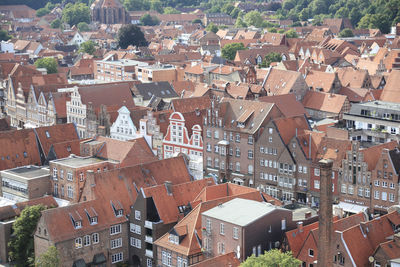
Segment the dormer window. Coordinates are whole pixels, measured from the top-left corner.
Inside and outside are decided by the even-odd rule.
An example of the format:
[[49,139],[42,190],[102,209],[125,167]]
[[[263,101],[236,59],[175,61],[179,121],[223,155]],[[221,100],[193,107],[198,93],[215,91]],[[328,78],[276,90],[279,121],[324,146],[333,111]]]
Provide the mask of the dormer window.
[[75,229],[78,229],[82,227],[82,222],[80,221],[75,221]]
[[114,213],[116,217],[119,217],[123,215],[123,208],[121,203],[117,200],[118,201],[111,201],[111,205],[113,209]]
[[98,220],[96,215],[95,217],[91,217],[90,219],[90,223],[91,225],[96,224],[97,224]]
[[169,242],[173,243],[178,245],[179,243],[179,238],[178,236],[173,234],[169,234]]

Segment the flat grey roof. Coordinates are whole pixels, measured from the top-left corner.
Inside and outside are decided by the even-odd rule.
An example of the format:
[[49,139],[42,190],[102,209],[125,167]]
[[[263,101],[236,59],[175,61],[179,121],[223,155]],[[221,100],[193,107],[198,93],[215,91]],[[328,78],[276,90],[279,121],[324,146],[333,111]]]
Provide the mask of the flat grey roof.
[[245,226],[255,221],[278,208],[269,203],[251,200],[236,198],[228,202],[221,204],[220,205],[202,213],[203,215],[223,221],[237,225],[241,226]]
[[399,103],[395,103],[389,102],[381,101],[375,100],[377,101],[372,101],[361,103],[354,104],[352,105],[359,106],[370,107],[374,108],[378,108],[391,109],[400,110],[400,105]]
[[59,164],[60,164],[75,168],[82,167],[98,163],[101,163],[107,161],[99,158],[93,157],[86,157],[70,156],[70,157],[57,160],[53,161],[55,162]]
[[50,174],[48,169],[45,169],[41,167],[30,165],[27,166],[19,167],[12,169],[1,171],[4,173],[6,173],[21,177],[27,179],[32,179],[42,177]]

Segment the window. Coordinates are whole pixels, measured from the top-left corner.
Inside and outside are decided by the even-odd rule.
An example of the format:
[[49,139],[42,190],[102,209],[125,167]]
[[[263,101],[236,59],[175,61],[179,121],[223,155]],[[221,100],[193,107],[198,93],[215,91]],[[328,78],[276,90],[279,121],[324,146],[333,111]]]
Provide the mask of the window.
[[253,174],[254,170],[253,165],[248,165],[248,172],[249,174]]
[[56,180],[57,180],[57,168],[53,168],[53,179]]
[[382,192],[381,197],[381,198],[383,201],[387,201],[387,193],[386,192]]
[[388,186],[388,182],[384,181],[382,181],[382,187],[387,188]]
[[137,248],[141,249],[141,240],[133,237],[131,237],[130,240],[130,245]]
[[219,242],[218,245],[218,253],[221,254],[225,254],[225,246],[224,242]]
[[240,157],[241,152],[240,154],[240,148],[236,148],[236,157]]
[[378,191],[374,191],[374,197],[375,199],[379,199],[380,197],[380,192]]
[[75,248],[77,249],[82,247],[82,238],[78,237],[80,238],[76,238],[75,241]]
[[348,194],[352,194],[351,195],[354,193],[354,189],[353,186],[349,185],[348,190]]
[[219,139],[219,132],[217,129],[214,133],[214,139]]
[[141,229],[140,225],[135,225],[137,224],[130,223],[130,232],[138,234],[141,234]]
[[135,219],[137,220],[141,220],[141,212],[139,210],[135,210]]
[[269,134],[273,134],[273,128],[269,128]]
[[269,142],[272,143],[272,139],[273,141],[272,137],[269,137]]
[[67,188],[67,192],[68,198],[73,198],[73,190],[72,186],[68,185]]
[[147,258],[147,267],[152,267],[152,259]]
[[98,233],[94,233],[93,235],[92,233],[92,243],[95,244],[99,243],[99,234]]
[[187,267],[187,260],[178,256],[177,259],[177,267]]
[[112,259],[111,261],[113,264],[118,262],[122,262],[123,260],[123,252],[120,252],[112,255]]
[[97,224],[98,220],[97,221],[97,216],[93,216],[95,217],[90,217],[90,224],[92,225]]
[[248,150],[248,157],[249,159],[253,159],[253,150]]
[[119,225],[112,225],[110,228],[110,235],[114,235],[120,233],[121,233],[121,224],[117,224]]
[[260,159],[260,166],[264,166],[264,160],[262,159]]
[[220,223],[220,234],[223,235],[225,234],[224,229],[224,223]]
[[162,264],[167,266],[171,266],[171,262],[172,256],[171,258],[171,253],[170,253],[163,251],[162,252]]
[[236,165],[236,171],[239,172],[240,172],[240,162],[237,162]]
[[389,200],[390,202],[394,202],[395,201],[395,197],[393,193],[389,193]]
[[67,180],[69,181],[73,181],[73,177],[71,172],[68,172],[67,175]]
[[306,174],[307,174],[307,167],[305,166],[303,166],[303,173]]
[[119,239],[114,239],[110,241],[111,243],[111,249],[116,249],[114,248],[122,247],[122,238],[117,238]]
[[363,196],[363,189],[364,188],[360,187],[358,189],[358,196]]
[[236,134],[236,140],[234,141],[239,142],[240,142],[240,134]]
[[233,227],[233,237],[234,239],[238,239],[239,233],[239,229],[237,227]]
[[347,193],[347,188],[346,184],[342,184],[341,188],[341,192],[343,193]]
[[314,175],[316,176],[320,176],[320,169],[316,168],[314,170]]
[[371,189],[367,188],[365,190],[365,197],[368,198],[370,197],[370,190]]
[[84,238],[84,246],[89,246],[90,244],[91,239],[90,235],[85,235]]
[[379,180],[375,180],[374,183],[375,186],[379,187],[380,185],[380,181]]
[[310,257],[314,257],[314,253],[313,249],[309,249],[309,255]]
[[314,188],[316,189],[320,189],[320,181],[318,180],[314,180]]
[[390,189],[395,189],[395,184],[394,183],[390,183]]
[[209,138],[211,138],[211,130],[207,129],[206,132],[206,136]]
[[253,144],[253,136],[249,135],[248,138],[248,144]]
[[281,222],[281,230],[286,230],[286,219],[282,219]]
[[170,233],[168,237],[169,241],[170,242],[175,244],[179,244],[179,237],[176,235]]

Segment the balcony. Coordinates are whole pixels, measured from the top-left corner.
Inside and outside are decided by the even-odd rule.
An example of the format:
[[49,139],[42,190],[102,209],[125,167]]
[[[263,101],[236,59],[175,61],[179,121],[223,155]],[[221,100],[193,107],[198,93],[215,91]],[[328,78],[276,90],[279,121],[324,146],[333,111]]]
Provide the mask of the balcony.
[[146,235],[145,238],[145,242],[152,244],[153,242],[153,237],[151,236]]
[[147,221],[146,219],[145,224],[145,228],[152,229],[153,229],[153,222]]
[[146,249],[145,254],[147,257],[153,258],[153,251],[151,250]]

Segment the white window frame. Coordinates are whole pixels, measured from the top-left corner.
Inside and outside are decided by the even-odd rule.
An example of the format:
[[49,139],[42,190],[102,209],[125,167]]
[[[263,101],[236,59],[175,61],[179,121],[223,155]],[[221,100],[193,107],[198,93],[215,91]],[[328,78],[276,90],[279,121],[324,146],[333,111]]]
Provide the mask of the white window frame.
[[224,223],[220,223],[220,233],[221,235],[225,235],[225,227]]
[[118,252],[120,253],[112,254],[111,259],[111,263],[113,264],[118,262],[122,262],[123,260],[123,252]]
[[99,243],[99,234],[97,233],[93,233],[92,236],[92,243],[95,244]]
[[110,235],[113,235],[121,233],[121,224],[116,224],[118,225],[112,225],[110,228]]
[[118,239],[114,239],[110,240],[110,245],[111,249],[113,249],[117,248],[122,247],[122,238],[116,238]]

